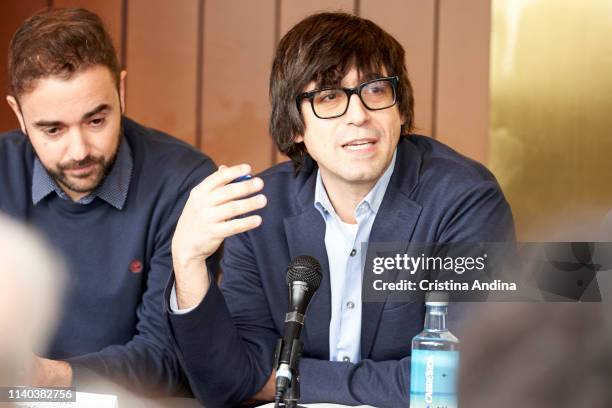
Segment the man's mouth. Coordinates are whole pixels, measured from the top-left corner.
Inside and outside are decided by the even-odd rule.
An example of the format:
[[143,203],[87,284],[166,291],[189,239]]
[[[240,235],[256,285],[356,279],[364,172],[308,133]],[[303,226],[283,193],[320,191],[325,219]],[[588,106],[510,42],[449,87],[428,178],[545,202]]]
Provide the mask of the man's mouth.
[[376,142],[376,140],[372,139],[357,139],[359,140],[354,140],[342,145],[342,147],[352,151],[360,151],[368,149],[372,147]]
[[102,164],[103,160],[99,158],[96,158],[92,156],[89,156],[84,159],[79,161],[73,161],[68,164],[64,164],[59,166],[61,170],[70,171],[79,171],[81,170],[90,169],[98,164]]
[[70,168],[69,170],[73,175],[80,176],[88,175],[95,167],[97,163],[90,163],[90,164],[83,166]]
[[99,163],[95,160],[87,160],[82,163],[73,163],[72,165],[64,167],[64,171],[74,176],[79,177],[86,177],[90,175],[90,174],[95,168]]

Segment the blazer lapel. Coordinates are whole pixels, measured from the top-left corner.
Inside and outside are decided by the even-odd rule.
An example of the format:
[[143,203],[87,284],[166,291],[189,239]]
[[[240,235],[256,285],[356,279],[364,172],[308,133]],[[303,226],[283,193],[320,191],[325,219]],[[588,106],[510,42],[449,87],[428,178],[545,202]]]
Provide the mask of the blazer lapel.
[[305,347],[309,356],[329,360],[329,324],[331,317],[331,291],[329,273],[329,266],[325,244],[325,223],[321,215],[314,206],[314,192],[316,180],[316,167],[312,174],[298,194],[298,203],[301,208],[302,212],[295,216],[284,218],[284,226],[291,260],[300,255],[310,255],[320,262],[323,278],[320,286],[311,300],[307,312],[302,337]]
[[[418,182],[418,178],[421,161],[420,156],[413,144],[405,140],[398,145],[395,169],[371,230],[369,241],[373,243],[392,242],[408,243],[410,241],[422,209],[421,205],[410,199],[410,194]],[[362,360],[369,357],[381,318],[384,302],[363,302],[362,307],[361,354]],[[366,257],[370,256],[369,252]]]

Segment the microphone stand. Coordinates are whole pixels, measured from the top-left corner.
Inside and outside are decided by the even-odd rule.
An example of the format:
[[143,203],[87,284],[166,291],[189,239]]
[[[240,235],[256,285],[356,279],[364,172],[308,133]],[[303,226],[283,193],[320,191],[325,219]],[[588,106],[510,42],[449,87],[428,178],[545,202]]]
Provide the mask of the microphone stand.
[[[295,339],[293,342],[291,349],[291,353],[289,366],[291,373],[291,380],[288,388],[283,395],[279,396],[277,390],[277,396],[275,399],[275,408],[304,408],[297,404],[300,398],[299,365],[299,360],[301,356],[303,345],[302,341]],[[277,347],[275,355],[275,367],[279,367],[280,363],[280,350],[282,350],[283,339],[281,337],[277,343]]]
[[294,408],[301,407],[297,405],[299,400],[300,396],[299,369],[296,367],[293,374],[289,389],[287,390],[287,394],[284,399],[285,403],[285,408]]
[[322,278],[320,263],[315,258],[305,255],[301,255],[292,260],[287,271],[286,282],[289,292],[289,310],[285,316],[285,325],[283,334],[277,342],[274,363],[276,371],[275,388],[275,407],[296,408],[300,397],[299,371],[298,367],[302,352],[303,344],[300,340],[301,329],[304,325],[305,312],[314,293],[320,285]]

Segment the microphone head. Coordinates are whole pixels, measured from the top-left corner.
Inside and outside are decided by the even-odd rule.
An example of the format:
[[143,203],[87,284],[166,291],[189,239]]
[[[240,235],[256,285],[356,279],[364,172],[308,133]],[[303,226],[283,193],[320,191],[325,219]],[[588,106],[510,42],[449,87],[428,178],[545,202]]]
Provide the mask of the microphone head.
[[321,267],[318,261],[313,257],[306,255],[302,255],[293,259],[289,264],[286,279],[287,286],[291,286],[294,281],[301,281],[306,283],[313,292],[319,287],[322,279]]

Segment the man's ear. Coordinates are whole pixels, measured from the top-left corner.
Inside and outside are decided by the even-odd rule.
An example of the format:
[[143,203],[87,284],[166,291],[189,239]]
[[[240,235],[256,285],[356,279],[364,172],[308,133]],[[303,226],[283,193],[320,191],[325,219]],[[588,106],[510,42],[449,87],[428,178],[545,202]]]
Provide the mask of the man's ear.
[[13,111],[19,123],[21,130],[24,134],[27,134],[26,128],[22,112],[21,111],[18,103],[15,97],[11,95],[7,95],[6,99],[8,104]]
[[121,107],[121,113],[124,114],[125,112],[125,82],[127,74],[127,71],[123,70],[122,70],[120,74],[119,90],[119,94]]

